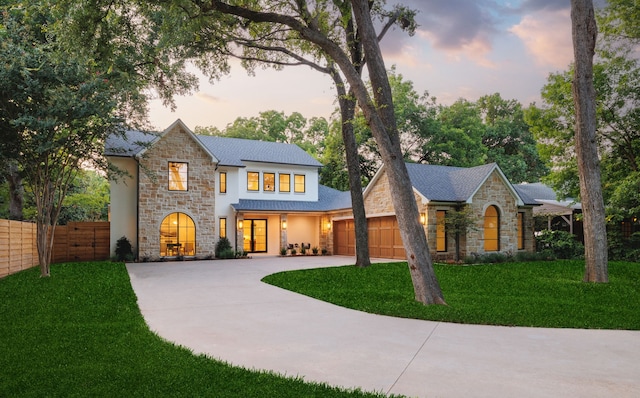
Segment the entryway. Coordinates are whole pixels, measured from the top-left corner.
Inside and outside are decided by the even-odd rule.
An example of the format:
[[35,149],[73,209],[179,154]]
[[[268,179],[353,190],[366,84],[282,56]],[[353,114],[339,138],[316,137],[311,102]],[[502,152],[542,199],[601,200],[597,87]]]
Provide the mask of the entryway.
[[244,251],[254,253],[267,252],[267,219],[244,219],[244,240],[243,247]]

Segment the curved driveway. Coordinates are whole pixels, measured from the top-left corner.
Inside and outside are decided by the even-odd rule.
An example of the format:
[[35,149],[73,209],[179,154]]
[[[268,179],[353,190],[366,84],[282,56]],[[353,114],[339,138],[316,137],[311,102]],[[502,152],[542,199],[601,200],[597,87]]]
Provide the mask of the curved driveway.
[[258,257],[251,259],[131,264],[127,266],[141,311],[150,328],[164,338],[193,350],[246,368],[265,369],[288,375],[344,387],[421,397],[640,397],[640,331],[626,331],[526,328],[465,325],[403,319],[368,314],[335,306],[265,284],[260,281],[266,275],[283,270],[354,264],[354,258],[338,256],[310,257],[302,258]]

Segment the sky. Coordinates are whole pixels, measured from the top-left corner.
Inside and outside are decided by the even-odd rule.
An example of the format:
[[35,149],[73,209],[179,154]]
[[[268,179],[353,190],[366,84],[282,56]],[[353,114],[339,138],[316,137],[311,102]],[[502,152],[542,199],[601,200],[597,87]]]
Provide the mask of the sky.
[[[428,92],[430,96],[435,96],[438,103],[448,105],[461,98],[473,101],[484,95],[498,93],[505,99],[516,99],[526,106],[533,102],[540,102],[540,92],[549,74],[566,70],[573,58],[570,12],[570,2],[565,0],[388,0],[388,4],[401,3],[418,11],[416,18],[419,26],[414,36],[410,37],[398,29],[388,32],[380,44],[387,69],[395,66],[396,72],[411,82],[418,93]],[[252,77],[237,62],[233,62],[230,74],[212,83],[201,75],[200,87],[190,95],[175,97],[177,108],[173,112],[156,100],[150,102],[150,123],[161,131],[179,118],[190,128],[214,126],[222,130],[237,118],[258,116],[260,112],[270,110],[281,111],[288,115],[297,111],[308,119],[317,116],[329,118],[337,106],[335,101],[336,93],[330,77],[305,66],[289,67],[281,71],[258,69]]]

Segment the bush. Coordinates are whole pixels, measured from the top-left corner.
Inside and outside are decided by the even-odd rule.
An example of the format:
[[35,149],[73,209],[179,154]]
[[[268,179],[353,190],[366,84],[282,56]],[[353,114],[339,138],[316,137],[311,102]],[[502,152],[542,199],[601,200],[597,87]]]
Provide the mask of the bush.
[[286,256],[287,252],[287,248],[283,247],[280,250],[280,255],[282,256]]
[[233,258],[233,256],[231,257],[221,257],[221,254],[226,251],[231,250],[233,251],[230,242],[227,237],[223,237],[219,239],[220,240],[216,243],[215,250],[215,256],[219,258]]
[[126,236],[124,236],[117,240],[115,251],[117,261],[131,261],[136,257],[134,257],[132,245]]
[[232,259],[236,258],[236,253],[231,247],[223,249],[220,253],[219,252],[216,256],[217,258],[224,259]]
[[560,259],[574,259],[583,257],[584,253],[584,246],[580,242],[576,240],[574,235],[564,231],[557,231],[545,230],[536,235],[536,247],[538,252],[542,252],[547,251],[553,254],[554,257]]

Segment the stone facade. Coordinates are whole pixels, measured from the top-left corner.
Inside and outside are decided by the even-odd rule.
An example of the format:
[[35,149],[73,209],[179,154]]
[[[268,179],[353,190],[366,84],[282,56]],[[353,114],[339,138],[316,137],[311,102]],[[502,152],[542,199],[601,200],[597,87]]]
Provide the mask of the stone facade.
[[[500,252],[513,254],[522,251],[535,252],[533,211],[530,207],[518,206],[517,199],[501,177],[498,171],[494,170],[484,183],[472,197],[470,206],[477,218],[476,226],[459,237],[460,259],[464,259],[468,255],[484,253],[484,215],[487,208],[492,205],[497,207],[500,217]],[[456,238],[454,233],[448,232],[446,242],[446,251],[437,252],[436,242],[437,226],[437,212],[457,210],[461,204],[455,203],[437,203],[429,202],[415,191],[416,200],[419,212],[425,216],[425,222],[424,226],[431,255],[435,261],[452,261],[456,259]],[[380,217],[394,214],[394,210],[387,175],[383,170],[382,173],[368,192],[365,198],[365,206],[368,217]],[[524,249],[518,250],[518,239],[517,218],[519,212],[524,214]]]
[[[177,212],[185,213],[194,220],[196,231],[196,256],[206,256],[214,254],[216,220],[215,215],[215,167],[210,154],[201,147],[179,124],[165,134],[146,151],[140,160],[139,187],[139,209],[138,214],[139,256],[153,259],[160,257],[160,225],[167,215]],[[188,163],[188,189],[184,191],[168,191],[168,165],[169,161]]]

